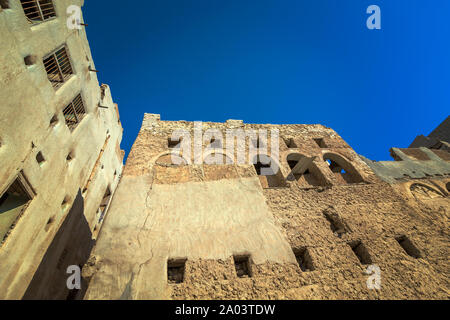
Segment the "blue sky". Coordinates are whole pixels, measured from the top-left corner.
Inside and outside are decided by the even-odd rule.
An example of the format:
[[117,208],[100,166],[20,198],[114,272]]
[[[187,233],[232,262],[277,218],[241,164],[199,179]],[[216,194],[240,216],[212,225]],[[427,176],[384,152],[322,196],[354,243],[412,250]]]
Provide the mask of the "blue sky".
[[[130,9],[127,2],[115,0],[85,1],[83,12],[92,51],[101,82],[110,84],[114,100],[118,103],[124,130],[122,146],[128,153],[138,133],[144,113],[160,113],[162,120],[214,121],[222,122],[228,119],[242,119],[248,123],[288,123],[323,124],[336,130],[358,153],[375,160],[390,160],[389,147],[407,147],[417,135],[429,133],[449,115],[450,95],[450,1],[446,0],[307,0],[158,0],[136,1]],[[383,30],[368,30],[366,8],[374,3],[381,8]]]

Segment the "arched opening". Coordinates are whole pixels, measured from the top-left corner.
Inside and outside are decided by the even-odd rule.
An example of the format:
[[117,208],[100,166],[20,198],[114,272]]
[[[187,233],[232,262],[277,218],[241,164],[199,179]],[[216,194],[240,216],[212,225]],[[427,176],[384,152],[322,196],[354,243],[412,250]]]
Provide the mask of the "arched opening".
[[450,191],[450,183],[449,181],[446,185],[446,188],[449,193]]
[[421,200],[427,200],[437,198],[443,198],[444,196],[437,190],[426,185],[422,184],[415,183],[410,186],[410,188],[411,192],[416,199]]
[[269,188],[278,188],[287,187],[287,184],[283,175],[280,169],[280,165],[270,157],[266,155],[259,155],[255,157],[253,162],[256,172],[259,177],[262,187],[266,189]]
[[364,182],[362,177],[349,161],[342,156],[337,154],[332,153],[328,153],[323,155],[324,161],[328,163],[328,167],[334,174],[338,181],[351,184],[354,183],[359,183]]
[[287,162],[291,170],[290,174],[288,176],[288,180],[296,180],[300,186],[321,186],[326,184],[326,180],[324,176],[317,167],[314,163],[314,158],[309,158],[297,153],[292,153],[287,156]]

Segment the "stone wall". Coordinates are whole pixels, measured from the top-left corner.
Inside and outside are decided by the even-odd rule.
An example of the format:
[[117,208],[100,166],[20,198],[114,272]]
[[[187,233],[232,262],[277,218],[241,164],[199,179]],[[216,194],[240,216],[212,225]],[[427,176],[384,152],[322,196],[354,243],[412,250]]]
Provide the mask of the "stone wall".
[[[183,128],[192,133],[194,122],[161,121],[159,115],[146,114],[139,134],[129,156],[121,183],[90,259],[83,274],[89,285],[85,299],[426,299],[449,298],[448,267],[448,219],[449,201],[448,190],[443,189],[450,179],[448,175],[434,176],[431,183],[440,183],[438,195],[430,192],[431,198],[418,195],[412,181],[390,184],[380,179],[335,131],[320,125],[256,125],[234,120],[223,123],[203,123],[203,131],[210,128],[279,129],[280,158],[276,160],[280,168],[277,176],[284,184],[272,185],[269,177],[260,176],[252,164],[233,164],[213,165],[184,163],[175,166],[171,157],[168,140],[176,129]],[[369,265],[380,269],[381,275],[381,290],[370,290],[367,285]],[[302,173],[289,178],[298,160],[306,158],[314,159]],[[243,148],[248,154],[251,141],[247,140]]]

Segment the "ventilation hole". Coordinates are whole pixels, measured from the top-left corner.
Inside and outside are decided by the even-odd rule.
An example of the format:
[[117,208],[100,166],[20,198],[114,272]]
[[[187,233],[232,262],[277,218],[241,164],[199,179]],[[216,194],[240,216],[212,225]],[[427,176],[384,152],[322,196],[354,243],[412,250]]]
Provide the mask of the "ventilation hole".
[[168,141],[168,147],[171,149],[176,149],[180,148],[180,147],[179,143],[180,144],[182,139],[181,138],[179,139],[175,139],[169,138]]
[[421,254],[419,249],[414,245],[408,237],[404,236],[401,236],[396,238],[397,241],[407,254],[412,257],[418,259],[416,258],[421,258]]
[[324,212],[324,215],[327,220],[330,224],[330,228],[333,233],[338,237],[341,238],[343,234],[347,232],[345,225],[341,219],[336,213]]
[[183,282],[184,280],[185,271],[185,267],[187,259],[169,259],[167,263],[167,271],[168,283],[171,284],[179,284]]
[[238,255],[233,257],[236,271],[238,277],[243,278],[247,278],[252,276],[251,268],[250,257],[249,255]]
[[65,211],[67,208],[70,202],[70,197],[68,196],[66,196],[62,202],[61,205],[62,210]]
[[50,217],[52,218],[49,218],[46,224],[45,229],[46,232],[49,231],[50,227],[51,227],[55,220],[55,217]]
[[74,158],[74,152],[70,152],[67,156],[66,159],[68,162],[72,161]]
[[327,148],[327,145],[325,143],[323,138],[316,138],[314,139],[313,139],[320,148]]
[[293,251],[296,258],[298,264],[300,268],[303,272],[308,272],[316,270],[311,257],[311,256],[308,249],[306,247],[302,247],[300,248],[294,248]]
[[366,265],[370,265],[373,263],[370,255],[367,249],[364,244],[360,241],[354,241],[347,244],[351,247],[351,248],[361,263],[361,264]]
[[8,9],[10,8],[9,4],[9,0],[0,0],[0,7],[3,9]]
[[31,66],[36,64],[38,60],[36,55],[29,55],[24,58],[24,62],[26,66]]
[[42,153],[43,152],[38,152],[36,156],[36,161],[37,161],[39,165],[43,165],[45,161],[45,159]]
[[58,117],[56,114],[51,118],[50,122],[50,126],[55,126],[59,121]]
[[293,138],[288,138],[284,139],[286,145],[289,149],[293,149],[297,148],[297,146]]

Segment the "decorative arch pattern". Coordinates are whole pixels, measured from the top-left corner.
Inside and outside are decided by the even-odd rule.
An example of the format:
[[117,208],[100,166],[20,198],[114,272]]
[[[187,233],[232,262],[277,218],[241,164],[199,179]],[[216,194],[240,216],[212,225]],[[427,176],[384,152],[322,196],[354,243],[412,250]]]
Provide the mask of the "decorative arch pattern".
[[355,183],[359,183],[364,182],[364,180],[357,170],[354,167],[347,159],[340,155],[335,153],[327,153],[323,155],[324,161],[328,163],[330,169],[339,179],[343,179],[345,182],[350,184]]
[[281,168],[278,162],[269,156],[267,155],[256,155],[253,162],[254,166],[256,172],[259,177],[261,184],[263,188],[280,188],[288,186],[282,173]]
[[291,170],[290,174],[288,176],[288,180],[292,178],[296,180],[300,185],[307,186],[322,186],[327,184],[326,178],[317,166],[313,161],[309,164],[308,164],[298,172],[293,173],[293,169],[297,166],[302,159],[306,159],[307,157],[301,154],[297,153],[292,153],[287,156],[286,160]]

